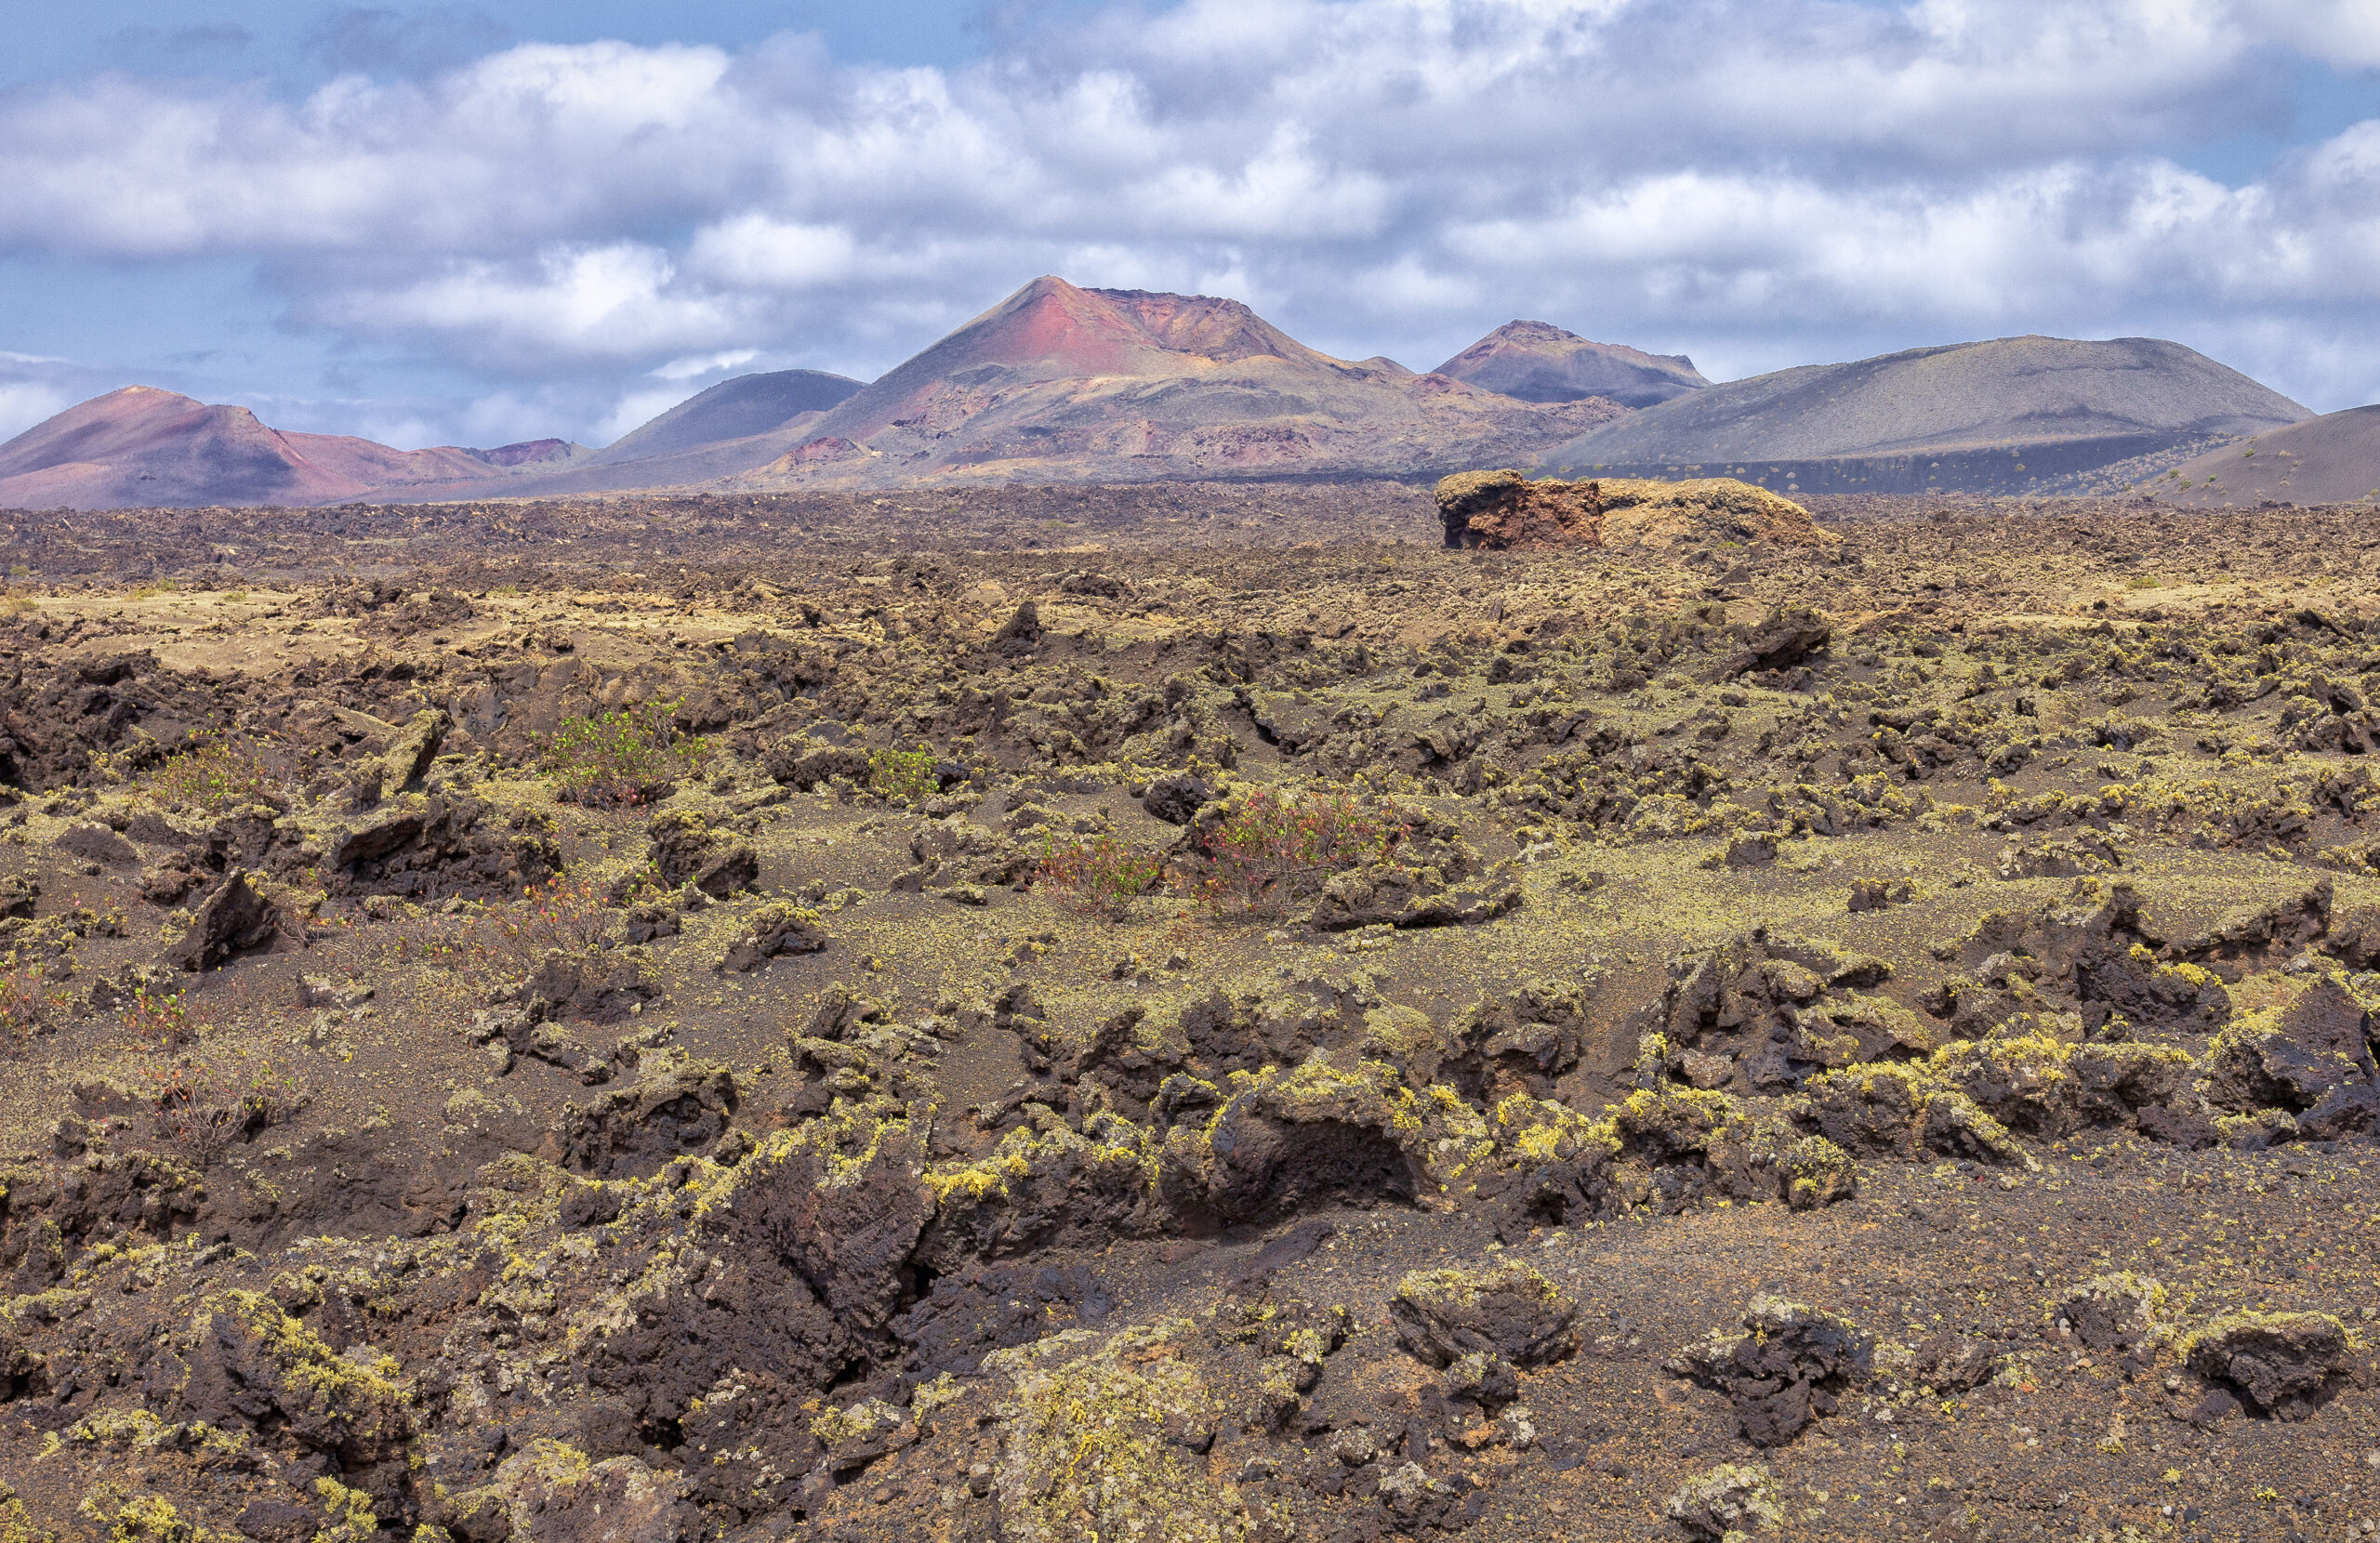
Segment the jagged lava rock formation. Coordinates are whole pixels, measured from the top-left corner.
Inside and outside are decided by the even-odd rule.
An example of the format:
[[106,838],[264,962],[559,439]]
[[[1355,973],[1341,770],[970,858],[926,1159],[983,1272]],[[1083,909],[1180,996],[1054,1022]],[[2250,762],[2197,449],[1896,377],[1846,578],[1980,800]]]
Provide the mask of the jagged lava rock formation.
[[1676,482],[1618,478],[1566,481],[1556,479],[1532,480],[1515,469],[1460,473],[1439,481],[1435,494],[1448,547],[1488,550],[1572,546],[1671,547],[1685,542],[1824,547],[1841,539],[1818,525],[1805,508],[1765,489],[1732,479],[1703,479]]

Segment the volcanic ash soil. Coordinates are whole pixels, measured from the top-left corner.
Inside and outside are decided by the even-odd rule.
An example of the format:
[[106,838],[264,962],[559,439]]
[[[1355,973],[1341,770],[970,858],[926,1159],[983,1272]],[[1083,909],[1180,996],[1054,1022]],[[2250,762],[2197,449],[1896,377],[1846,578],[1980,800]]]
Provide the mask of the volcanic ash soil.
[[1692,521],[1596,547],[1449,552],[1428,498],[1402,489],[1215,489],[869,499],[7,518],[0,718],[0,1538],[155,1543],[694,1543],[694,1539],[2358,1538],[2380,1524],[2375,1008],[2380,1006],[2380,609],[2369,515],[1863,501],[1791,540]]

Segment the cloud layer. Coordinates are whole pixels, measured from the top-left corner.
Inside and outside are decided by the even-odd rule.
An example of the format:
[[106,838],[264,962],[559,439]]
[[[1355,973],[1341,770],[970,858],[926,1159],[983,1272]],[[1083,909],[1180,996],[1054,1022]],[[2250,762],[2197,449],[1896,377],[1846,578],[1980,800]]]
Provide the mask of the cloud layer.
[[872,376],[1029,277],[1236,294],[1316,346],[1428,365],[1512,315],[1537,315],[1610,340],[1693,353],[1715,376],[2006,332],[2156,333],[2192,343],[2321,408],[2380,395],[2380,360],[2334,341],[2380,331],[2380,118],[2307,139],[2242,186],[2188,170],[2191,149],[2240,135],[2286,144],[2299,82],[2380,68],[2380,14],[2365,0],[1191,0],[1161,12],[1112,8],[958,71],[845,68],[800,35],[751,47],[516,45],[405,80],[347,74],[301,98],[115,75],[0,99],[0,252],[132,263],[130,284],[192,260],[252,259],[289,326],[350,352],[435,360],[465,385],[447,427],[553,412],[547,432],[618,433],[624,415],[737,368],[807,363]]

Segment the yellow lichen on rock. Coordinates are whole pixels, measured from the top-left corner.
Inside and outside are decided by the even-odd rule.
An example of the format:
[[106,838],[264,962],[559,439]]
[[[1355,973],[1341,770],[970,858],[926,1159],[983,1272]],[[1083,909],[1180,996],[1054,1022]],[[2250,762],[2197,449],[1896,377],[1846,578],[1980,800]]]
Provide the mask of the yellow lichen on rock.
[[1822,529],[1803,507],[1764,488],[1731,478],[1693,479],[1675,481],[1629,478],[1530,479],[1518,470],[1500,469],[1454,474],[1436,483],[1435,495],[1448,547],[1494,548],[1575,546],[1636,546],[1668,547],[1689,543],[1742,545],[1756,542],[1802,547],[1838,545],[1840,538]]
[[1803,506],[1757,485],[1728,477],[1670,481],[1636,479],[1602,479],[1599,482],[1605,512],[1606,545],[1633,544],[1667,547],[1691,542],[1763,542],[1789,546],[1823,547],[1837,545],[1841,538],[1820,527]]
[[54,1543],[56,1535],[37,1523],[8,1484],[0,1481],[0,1543]]
[[984,1357],[984,1371],[1008,1379],[1009,1391],[998,1405],[1004,1433],[997,1470],[1003,1536],[1026,1543],[1070,1543],[1095,1537],[1103,1543],[1236,1543],[1250,1532],[1233,1485],[1214,1482],[1198,1452],[1214,1434],[1218,1414],[1204,1378],[1174,1343],[1193,1332],[1187,1320],[1168,1320],[1108,1336],[1079,1328]]
[[158,1494],[130,1495],[113,1484],[102,1484],[86,1496],[78,1508],[80,1517],[105,1529],[105,1543],[216,1543],[227,1536],[183,1517],[171,1502]]

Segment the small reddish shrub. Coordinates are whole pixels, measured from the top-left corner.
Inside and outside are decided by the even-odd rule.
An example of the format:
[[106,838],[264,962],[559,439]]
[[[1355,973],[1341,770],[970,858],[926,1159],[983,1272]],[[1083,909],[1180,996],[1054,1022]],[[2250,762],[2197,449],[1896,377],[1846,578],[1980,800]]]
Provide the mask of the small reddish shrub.
[[67,996],[48,982],[38,965],[14,963],[13,956],[0,967],[0,1055],[19,1052],[47,1027],[50,1016],[67,1005]]
[[306,1101],[301,1085],[265,1062],[250,1071],[188,1062],[148,1068],[149,1089],[157,1140],[202,1172],[221,1160],[233,1145],[293,1116]]
[[1045,838],[1044,853],[1037,872],[1037,879],[1080,907],[1099,915],[1120,918],[1137,897],[1156,891],[1163,883],[1166,866],[1161,856],[1140,851],[1104,834],[1091,840],[1060,846],[1053,837]]
[[1299,903],[1314,899],[1333,874],[1390,859],[1410,834],[1410,826],[1388,802],[1347,794],[1279,794],[1259,789],[1200,838],[1198,850],[1207,865],[1198,893],[1218,915],[1282,916]]
[[145,1048],[164,1050],[185,1047],[198,1038],[198,1029],[191,1021],[182,993],[152,995],[143,986],[117,1010],[117,1022],[120,1034]]

